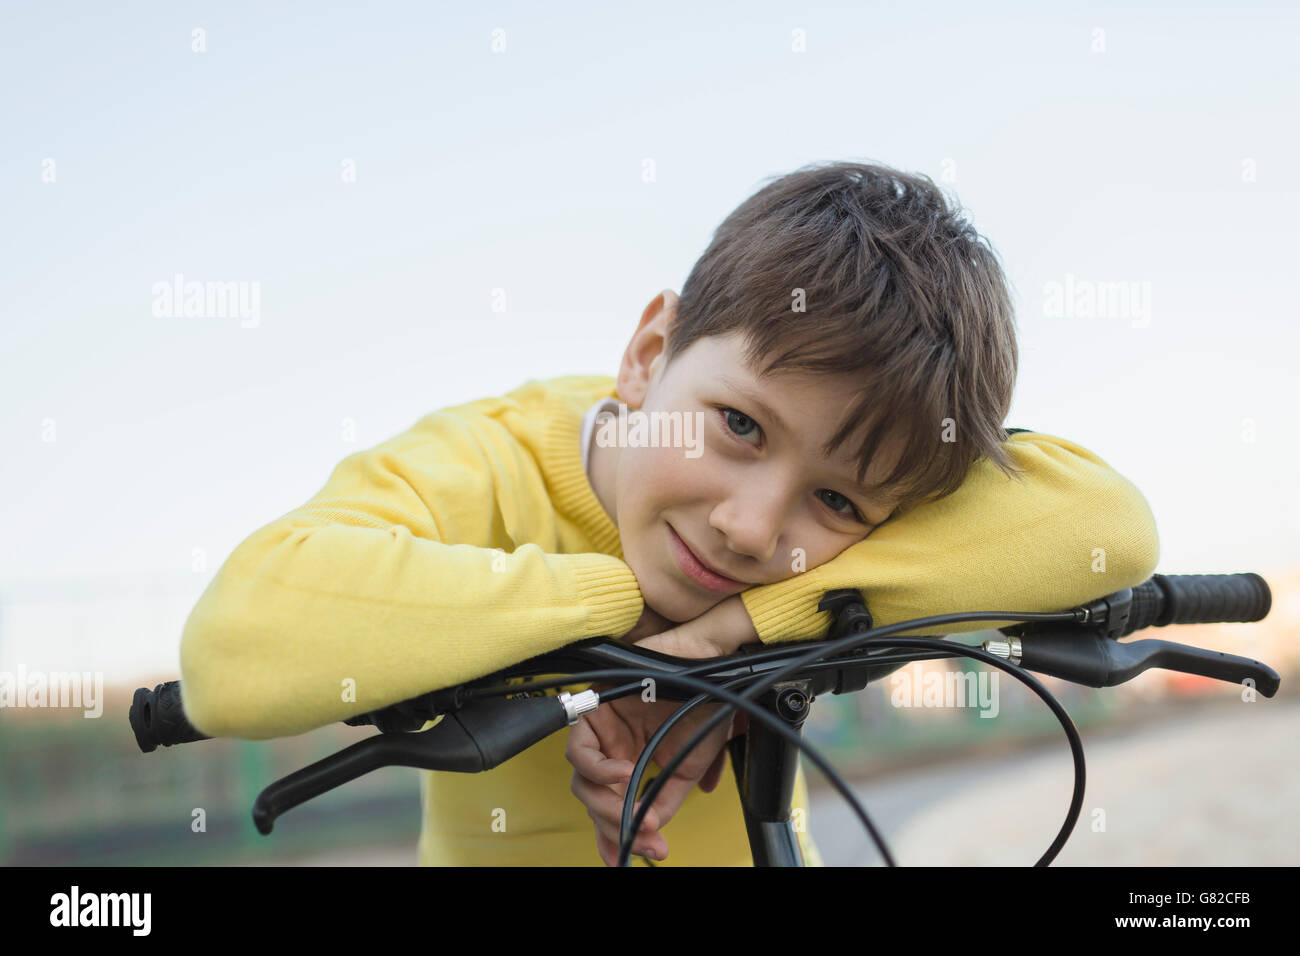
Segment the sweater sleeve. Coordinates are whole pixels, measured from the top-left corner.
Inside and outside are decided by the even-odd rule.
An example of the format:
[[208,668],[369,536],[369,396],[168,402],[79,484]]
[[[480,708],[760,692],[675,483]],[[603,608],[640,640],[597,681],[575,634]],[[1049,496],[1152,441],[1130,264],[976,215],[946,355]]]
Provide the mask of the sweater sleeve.
[[[308,503],[254,532],[231,553],[191,611],[183,631],[180,650],[184,707],[190,721],[206,735],[260,739],[297,734],[442,687],[470,680],[584,638],[627,633],[640,617],[644,603],[633,571],[619,558],[603,553],[556,554],[529,542],[510,549],[457,542],[509,543],[509,528],[524,514],[550,513],[541,474],[527,472],[532,461],[505,444],[480,443],[463,418],[443,412],[428,416],[404,435],[342,460],[322,490]],[[498,501],[494,483],[509,481]]]
[[[1012,611],[1041,612],[1061,610],[1145,581],[1157,566],[1159,546],[1155,522],[1148,504],[1137,488],[1090,451],[1059,437],[1031,432],[1010,437],[1006,449],[1023,476],[1010,478],[985,458],[976,462],[958,490],[940,501],[922,503],[893,517],[834,558],[795,577],[742,591],[742,598],[763,643],[822,638],[829,629],[831,614],[815,610],[826,590],[849,587],[861,589],[876,626],[919,617],[963,611]],[[992,618],[935,628],[917,628],[904,634],[964,633],[1012,623]]]

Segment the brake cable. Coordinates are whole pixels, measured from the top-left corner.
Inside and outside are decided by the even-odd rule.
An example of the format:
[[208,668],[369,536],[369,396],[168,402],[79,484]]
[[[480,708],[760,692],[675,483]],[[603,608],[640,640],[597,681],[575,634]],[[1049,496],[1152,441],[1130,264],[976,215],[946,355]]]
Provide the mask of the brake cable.
[[[1065,732],[1072,752],[1075,779],[1071,803],[1065,821],[1050,846],[1034,865],[1046,866],[1055,858],[1067,840],[1081,812],[1086,773],[1082,744],[1073,722],[1057,699],[1032,675],[1007,661],[980,648],[940,639],[915,637],[890,639],[887,646],[938,649],[981,660],[1009,673],[1036,693],[1050,708]],[[896,630],[915,630],[939,624],[973,620],[1078,620],[1073,612],[1030,614],[1007,614],[995,612],[962,612],[911,620],[855,633],[808,652],[792,664],[769,675],[761,675],[741,697],[748,700],[799,670],[799,664],[811,664],[828,654],[849,650],[870,643],[881,643]],[[736,705],[730,703],[697,729],[694,736],[685,743],[650,783],[628,831],[620,833],[619,866],[626,865],[632,842],[649,808],[667,780],[696,747],[733,712]],[[863,813],[859,815],[875,838],[875,831]],[[825,772],[821,755],[816,753],[815,763]],[[782,726],[793,738],[802,738]],[[630,780],[628,794],[635,794]],[[630,798],[625,793],[625,809]],[[836,789],[844,791],[835,779]]]

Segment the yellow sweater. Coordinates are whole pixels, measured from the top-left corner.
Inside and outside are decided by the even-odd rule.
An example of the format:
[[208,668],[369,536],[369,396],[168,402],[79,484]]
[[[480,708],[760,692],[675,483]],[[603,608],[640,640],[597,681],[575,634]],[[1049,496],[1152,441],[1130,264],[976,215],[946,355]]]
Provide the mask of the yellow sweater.
[[[303,505],[252,533],[230,555],[189,614],[180,650],[187,716],[205,734],[256,740],[297,734],[442,687],[470,680],[580,639],[627,634],[644,609],[636,578],[623,559],[619,533],[594,494],[583,465],[580,434],[583,415],[594,403],[617,394],[612,376],[567,376],[527,382],[509,393],[431,412],[397,437],[342,459],[321,490]],[[1141,493],[1094,454],[1067,440],[1039,433],[1017,433],[1008,439],[1009,454],[1027,474],[1023,483],[1008,478],[985,460],[978,461],[957,493],[898,515],[828,562],[782,581],[741,592],[764,643],[824,636],[830,621],[815,605],[829,588],[860,587],[877,624],[961,610],[1055,611],[1143,581],[1157,567],[1158,541],[1153,517]],[[572,769],[563,756],[566,734],[562,730],[492,771],[474,775],[420,771],[423,815],[418,861],[426,865],[600,865],[591,819],[569,788]],[[695,790],[663,832],[671,848],[665,865],[752,865],[731,769],[711,795]],[[950,633],[969,632],[1008,622],[992,620],[953,626]],[[800,769],[794,806],[807,811],[806,782]],[[806,831],[800,836],[811,864],[819,861]]]

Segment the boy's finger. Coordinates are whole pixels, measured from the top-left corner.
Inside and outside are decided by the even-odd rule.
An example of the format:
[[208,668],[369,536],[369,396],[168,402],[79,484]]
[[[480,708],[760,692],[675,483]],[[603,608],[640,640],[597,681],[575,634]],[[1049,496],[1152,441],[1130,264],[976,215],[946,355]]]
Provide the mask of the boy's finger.
[[[665,856],[667,847],[666,840],[658,833],[646,835],[644,831],[633,840],[631,852],[634,855],[646,856],[657,861]],[[601,820],[595,820],[595,829],[599,838],[605,841],[610,849],[610,865],[616,865],[619,841],[619,828],[617,823],[611,823]]]
[[634,765],[629,761],[605,757],[600,751],[586,748],[577,748],[571,753],[566,753],[570,763],[585,778],[599,784],[624,788],[631,775]]
[[[576,774],[570,788],[585,806],[599,833],[603,834],[617,848],[620,832],[623,797],[612,792],[609,788],[593,784],[589,781],[580,780]],[[633,852],[644,855],[655,848],[666,855],[667,842],[657,830],[656,814],[653,807],[642,822],[640,832],[634,837]],[[634,807],[638,810],[643,801],[638,801]]]
[[685,628],[685,624],[641,640],[637,642],[638,646],[645,647],[670,655],[695,659],[704,659],[719,656],[718,648],[707,640],[701,638]]
[[696,778],[684,777],[674,774],[665,783],[653,802],[651,813],[657,815],[657,829],[661,829],[671,821],[686,799],[699,782]]
[[603,757],[603,755],[593,756],[579,754],[570,762],[588,779],[596,783],[608,786],[625,786],[631,775],[635,765],[630,761]]
[[[607,866],[616,867],[618,856],[618,842],[605,836],[597,827],[596,838],[598,851]],[[647,855],[644,848],[639,849],[634,846],[633,855]],[[666,844],[658,848],[660,854],[659,858],[666,857]],[[651,856],[652,860],[657,857]]]
[[635,765],[628,760],[606,757],[594,732],[583,719],[570,730],[565,750],[565,757],[585,778],[602,784],[614,785],[627,782]]
[[719,753],[702,778],[699,785],[704,792],[711,793],[719,783],[727,761],[728,752],[724,747]]
[[[587,807],[589,815],[614,826],[616,832],[621,819],[624,798],[623,793],[614,791],[611,787],[595,783],[575,772],[571,784],[571,792]],[[641,827],[641,833],[653,832],[659,829],[659,815],[653,806],[643,821]],[[638,800],[633,809],[639,809],[643,801]]]
[[597,846],[598,852],[605,865],[611,867],[616,866],[617,856],[617,847],[612,844],[602,833],[598,825],[595,829]]
[[[595,834],[610,845],[611,851],[606,861],[611,866],[616,865],[619,851],[620,817],[613,817],[594,808],[589,804],[586,812],[595,826]],[[641,831],[632,839],[632,852],[638,855],[653,858],[660,858],[668,852],[668,843],[659,832],[651,829],[642,822]],[[621,800],[618,811],[621,815]],[[608,790],[600,786],[597,790]]]

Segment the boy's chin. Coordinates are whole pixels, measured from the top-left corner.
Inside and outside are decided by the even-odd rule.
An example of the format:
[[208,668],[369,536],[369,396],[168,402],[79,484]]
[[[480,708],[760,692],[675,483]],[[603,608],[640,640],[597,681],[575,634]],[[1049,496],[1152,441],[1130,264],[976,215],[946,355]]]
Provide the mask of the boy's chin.
[[643,596],[650,609],[666,620],[678,624],[688,621],[700,616],[717,602],[711,602],[706,598],[691,599],[677,594],[669,594],[662,590],[652,594],[643,592]]

